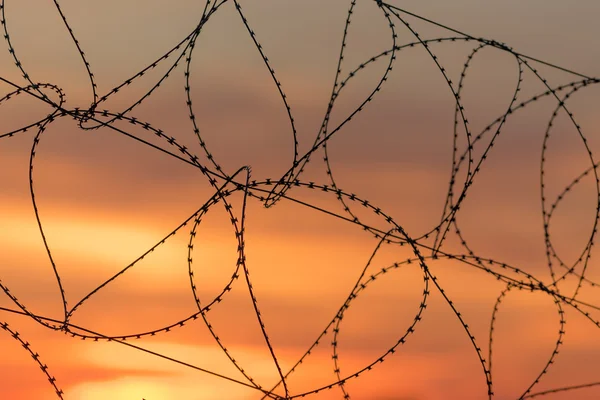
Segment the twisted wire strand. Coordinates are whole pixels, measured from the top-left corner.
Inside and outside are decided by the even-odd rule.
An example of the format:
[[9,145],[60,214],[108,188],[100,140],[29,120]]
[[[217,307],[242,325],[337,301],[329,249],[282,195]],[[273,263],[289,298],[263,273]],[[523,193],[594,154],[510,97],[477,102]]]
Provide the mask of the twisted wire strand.
[[[429,296],[434,292],[440,294],[471,343],[483,374],[489,399],[494,398],[493,352],[497,317],[506,296],[517,291],[542,293],[554,302],[558,318],[556,340],[545,364],[517,398],[525,399],[598,386],[598,382],[578,384],[534,392],[542,379],[560,359],[558,355],[566,339],[566,308],[572,309],[600,329],[600,320],[591,312],[600,310],[600,304],[579,299],[583,286],[595,291],[600,284],[589,278],[590,260],[600,216],[600,181],[597,161],[588,140],[567,103],[576,92],[599,83],[599,79],[517,52],[504,43],[473,36],[379,0],[364,2],[378,9],[388,28],[391,44],[388,49],[367,59],[343,76],[343,62],[350,48],[349,33],[353,27],[352,18],[358,9],[356,0],[349,1],[332,88],[323,119],[312,146],[300,155],[298,129],[289,99],[264,46],[238,0],[206,1],[198,23],[192,32],[156,60],[104,94],[100,96],[94,73],[75,32],[57,0],[53,3],[82,61],[90,83],[92,102],[88,109],[68,108],[64,90],[52,83],[35,83],[17,53],[9,33],[4,0],[0,0],[0,19],[8,52],[26,83],[21,85],[0,76],[0,80],[11,87],[12,91],[0,98],[0,106],[25,93],[54,110],[45,117],[12,130],[0,132],[0,139],[7,140],[35,129],[29,156],[29,192],[37,225],[60,295],[64,317],[57,319],[33,313],[0,280],[0,288],[16,308],[1,307],[0,311],[30,318],[45,328],[84,340],[115,342],[198,371],[218,377],[254,390],[264,399],[291,399],[313,395],[337,387],[345,400],[351,397],[347,382],[358,379],[395,354],[416,334],[418,324],[425,318]],[[208,182],[214,192],[198,209],[134,260],[88,293],[70,308],[58,265],[53,256],[36,197],[34,171],[36,157],[42,150],[41,139],[48,137],[48,127],[64,117],[73,117],[82,131],[106,128],[197,169]],[[441,218],[421,236],[410,234],[390,214],[361,196],[341,189],[336,180],[328,141],[352,123],[352,119],[369,107],[391,77],[399,53],[407,54],[408,49],[423,49],[443,78],[454,100],[454,111],[451,172]],[[251,264],[246,259],[247,240],[245,234],[249,201],[258,201],[268,209],[280,202],[293,203],[360,228],[378,242],[357,278],[349,294],[327,324],[289,369],[284,368],[259,307],[259,299],[251,279]],[[192,61],[198,38],[206,25],[228,3],[234,8],[268,71],[286,112],[293,145],[293,156],[287,172],[282,177],[251,180],[251,166],[241,166],[232,174],[227,173],[210,149],[192,100]],[[540,166],[540,195],[546,258],[550,279],[546,281],[518,267],[478,254],[459,226],[459,211],[510,118],[543,97],[556,102],[543,136]],[[187,265],[190,287],[197,311],[180,320],[148,330],[111,336],[72,323],[70,318],[90,299],[130,271],[177,234],[188,229]],[[339,341],[343,318],[355,300],[373,283],[401,268],[419,268],[423,280],[422,297],[410,323],[386,351],[353,372],[342,374],[342,356]],[[211,309],[223,301],[236,284],[246,286],[260,332],[278,375],[276,384],[266,386],[251,375],[218,333],[210,313]],[[485,47],[514,56],[518,76],[507,109],[478,133],[472,130],[462,97],[472,61]],[[200,298],[194,266],[194,246],[204,217],[213,206],[223,206],[229,218],[237,244],[237,259],[231,277],[214,298],[206,300]],[[491,314],[486,351],[457,304],[428,264],[435,260],[456,261],[504,283],[504,288],[496,298]],[[134,340],[162,335],[191,324],[198,320],[203,321],[216,344],[246,381],[234,378],[129,343]],[[591,233],[574,263],[569,266],[557,251],[550,230],[550,223],[559,205],[586,176],[595,179],[596,209]],[[205,165],[199,156],[164,131],[134,116],[137,107],[156,93],[156,89],[175,73],[183,63],[185,99],[192,131],[209,163]],[[589,166],[573,178],[551,203],[547,193],[547,161],[548,141],[559,113],[566,113],[589,159]],[[297,393],[291,390],[289,379],[330,333],[334,381]],[[382,59],[387,59],[385,70],[367,96],[335,127],[330,126],[331,117],[341,93],[360,74]],[[100,110],[99,106],[171,57],[176,59],[148,90],[122,110]],[[464,63],[457,85],[436,53],[436,46],[469,43],[474,45]],[[406,247],[414,256],[385,267],[376,267],[373,261],[384,244]],[[0,327],[22,345],[45,375],[59,399],[63,399],[63,392],[38,356],[16,331],[3,322]],[[312,156],[321,149],[328,182],[324,184],[300,180]],[[343,207],[339,213],[308,202],[295,195],[306,191],[319,192]],[[410,24],[408,16],[458,35],[427,39]],[[553,87],[538,70],[537,64],[567,73],[579,80]],[[526,70],[545,86],[545,91],[525,100],[520,99]],[[356,209],[366,210],[387,224],[386,228],[366,224]],[[558,286],[572,278],[577,282],[572,294],[566,295]],[[400,45],[399,25],[405,27],[415,40]],[[444,243],[453,235],[460,241],[461,251],[450,251]],[[243,196],[242,205],[236,208],[228,198],[237,193]],[[124,122],[141,129],[136,134],[118,124]],[[466,142],[464,149],[458,144],[462,133]],[[464,183],[457,179],[464,170]],[[57,95],[53,101],[45,91]]]

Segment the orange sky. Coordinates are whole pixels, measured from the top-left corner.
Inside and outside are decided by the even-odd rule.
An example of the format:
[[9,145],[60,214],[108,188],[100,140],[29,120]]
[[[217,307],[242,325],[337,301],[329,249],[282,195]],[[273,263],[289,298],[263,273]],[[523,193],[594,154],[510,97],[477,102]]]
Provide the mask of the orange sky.
[[[32,346],[68,400],[261,399],[260,391],[205,372],[210,371],[247,383],[215,341],[201,317],[162,331],[197,313],[188,270],[189,224],[134,266],[84,302],[71,317],[71,324],[108,336],[125,336],[160,330],[156,335],[122,341],[83,340],[50,330],[23,316],[0,310],[0,321]],[[201,171],[107,128],[82,131],[72,118],[57,118],[40,137],[33,174],[36,202],[46,238],[61,279],[69,308],[153,246],[194,213],[215,193]],[[380,208],[415,239],[439,224],[450,175],[455,100],[431,58],[419,47],[400,51],[388,82],[370,104],[328,142],[329,159],[338,186]],[[249,196],[245,218],[245,257],[265,328],[282,369],[288,371],[335,316],[380,241],[359,226],[286,199],[269,208]],[[228,3],[207,22],[194,50],[190,77],[191,95],[203,139],[225,172],[231,174],[246,164],[252,167],[252,180],[279,179],[292,165],[293,143],[289,120],[275,86],[233,6]],[[459,228],[475,254],[517,267],[549,285],[540,199],[540,162],[543,134],[557,101],[546,97],[512,115],[458,213]],[[285,90],[297,127],[300,156],[311,148],[327,107],[349,0],[241,3]],[[447,302],[430,279],[427,305],[415,330],[393,354],[344,386],[353,399],[402,400],[487,399],[486,379],[471,341]],[[599,4],[589,0],[568,7],[561,1],[504,2],[483,7],[475,0],[413,4],[409,10],[476,36],[505,41],[517,51],[596,77],[600,60],[594,50]],[[149,64],[192,31],[204,7],[202,2],[183,0],[167,5],[163,2],[104,1],[102,6],[63,0],[60,5],[88,58],[101,96]],[[35,131],[0,138],[0,281],[31,313],[56,320],[64,319],[61,296],[37,224],[29,192],[29,156]],[[378,271],[415,256],[409,247],[384,243],[373,257],[363,282],[370,281],[345,312],[337,336],[340,376],[347,377],[380,358],[411,326],[424,295],[423,271],[415,261],[368,279]],[[543,368],[556,344],[560,318],[551,296],[512,289],[500,304],[493,337],[494,399],[518,399]],[[91,92],[84,66],[52,2],[6,3],[5,18],[15,52],[34,81],[55,83],[66,92],[66,109],[89,107]],[[280,378],[260,330],[243,273],[227,293],[206,315],[221,343],[255,381],[269,390]],[[479,268],[442,258],[426,263],[471,330],[484,357],[488,358],[490,317],[497,297],[506,285]],[[238,243],[225,207],[217,203],[203,217],[193,242],[194,283],[203,306],[219,295],[235,271]],[[514,57],[486,48],[472,62],[462,98],[474,134],[503,113],[510,101],[517,77]],[[532,392],[599,381],[600,337],[596,326],[567,304],[563,306],[567,323],[557,359]],[[195,137],[186,106],[184,71],[181,65],[161,87],[128,115],[164,131],[209,165]],[[585,177],[557,207],[550,226],[554,248],[568,266],[577,261],[592,231],[597,197],[592,176]],[[52,399],[58,397],[37,364],[9,332],[0,330],[0,399]],[[546,195],[550,202],[591,163],[574,128],[563,113],[555,121],[546,156]],[[344,72],[390,47],[386,19],[373,3],[358,2],[349,34]],[[318,346],[288,381],[291,396],[335,383],[331,328]],[[593,153],[600,145],[597,84],[577,91],[568,103]],[[25,93],[0,104],[1,134],[44,118],[52,109]],[[368,95],[385,69],[383,58],[345,88],[332,114],[330,126],[335,128]],[[130,106],[168,70],[164,62],[98,107],[115,113]],[[474,43],[448,43],[430,45],[455,82]],[[289,190],[288,196],[339,214],[344,211],[334,194],[300,187]],[[320,150],[299,179],[328,185]],[[0,76],[23,86],[24,82],[8,51],[0,52]],[[519,103],[546,90],[530,71],[525,73]],[[363,221],[385,232],[393,226],[354,202],[351,207]],[[567,73],[539,67],[552,88],[579,79]],[[113,125],[167,149],[152,133],[122,120]],[[544,396],[555,399],[596,399],[599,387]],[[411,19],[411,25],[427,38],[448,35],[442,29]],[[598,288],[585,283],[577,299],[599,306]],[[336,386],[305,398],[344,399],[344,393]],[[441,249],[449,253],[465,253],[453,231]],[[586,277],[598,283],[600,276],[593,248]],[[241,219],[242,193],[229,196],[234,215]],[[1,291],[0,306],[15,311],[16,305]],[[398,29],[401,44],[414,41],[406,28]],[[560,289],[571,294],[575,280],[571,277]],[[598,309],[582,308],[598,321]],[[492,264],[492,271],[517,276]],[[2,83],[4,95],[13,89]]]

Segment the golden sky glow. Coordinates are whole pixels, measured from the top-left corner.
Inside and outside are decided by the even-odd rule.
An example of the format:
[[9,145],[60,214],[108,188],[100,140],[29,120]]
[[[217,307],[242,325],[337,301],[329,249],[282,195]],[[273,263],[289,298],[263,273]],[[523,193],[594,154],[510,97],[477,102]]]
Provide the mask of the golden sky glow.
[[[52,262],[60,275],[68,310],[81,302],[69,319],[75,333],[122,338],[109,341],[72,337],[9,311],[19,309],[5,291],[0,291],[0,323],[9,323],[0,333],[0,399],[57,399],[53,386],[12,331],[37,353],[67,400],[259,400],[262,394],[229,360],[222,347],[264,391],[279,383],[279,375],[263,336],[242,270],[236,271],[239,243],[222,200],[203,214],[189,248],[194,216],[216,191],[199,169],[105,127],[83,131],[72,117],[57,117],[39,137],[32,174],[37,209],[52,260],[48,258],[30,195],[29,160],[37,128],[0,138],[0,283],[32,313],[55,321],[64,321],[64,309]],[[487,360],[491,317],[497,297],[507,286],[482,268],[442,257],[425,261],[444,294],[429,279],[427,307],[419,314],[425,288],[422,270],[409,245],[386,244],[348,219],[334,191],[313,190],[293,186],[286,197],[269,209],[255,197],[247,197],[244,218],[244,257],[265,328],[282,371],[290,370],[337,314],[367,264],[362,288],[340,321],[337,338],[332,326],[286,383],[292,396],[327,386],[352,375],[374,362],[373,368],[344,384],[352,399],[393,400],[488,399],[486,378],[472,342],[444,296],[453,302]],[[328,158],[337,186],[381,209],[423,246],[432,246],[435,235],[420,238],[440,222],[451,174],[455,99],[429,54],[416,45],[400,51],[387,83],[369,104],[328,141]],[[193,130],[184,87],[188,85],[200,134],[225,174],[247,165],[252,168],[251,180],[279,179],[290,168],[294,154],[291,125],[276,85],[230,0],[206,22],[198,38],[187,79],[183,60],[163,84],[127,116],[152,125],[213,169]],[[461,233],[475,255],[499,261],[490,270],[522,281],[524,275],[501,267],[504,262],[550,284],[540,200],[540,165],[543,135],[557,102],[549,95],[512,114],[457,214]],[[544,292],[512,289],[504,296],[494,323],[493,352],[494,400],[518,399],[545,366],[556,345],[562,314],[567,321],[558,356],[531,393],[572,385],[600,382],[600,337],[596,324],[565,303],[562,311]],[[275,70],[293,112],[300,157],[312,147],[328,105],[349,0],[306,0],[291,2],[239,2]],[[590,76],[600,76],[597,48],[599,2],[505,1],[482,6],[478,0],[409,4],[412,12],[473,35],[505,42],[515,50]],[[106,0],[103,5],[63,0],[60,5],[91,66],[99,98],[163,55],[196,27],[205,6],[202,2],[185,0],[170,2]],[[65,91],[67,110],[87,109],[93,98],[85,67],[52,1],[10,2],[3,5],[12,48],[33,82],[51,82]],[[565,112],[556,117],[545,155],[545,195],[550,205],[561,195],[549,228],[554,249],[568,266],[582,255],[593,228],[598,196],[591,172],[566,194],[560,192],[591,164],[586,148]],[[488,46],[473,59],[461,98],[474,136],[505,111],[514,92],[519,67],[513,56]],[[375,2],[358,1],[349,32],[343,75],[391,46],[389,24]],[[330,118],[330,130],[342,123],[375,87],[389,61],[384,57],[359,73],[341,93]],[[590,83],[573,94],[568,103],[595,158],[600,143],[599,88]],[[43,119],[53,108],[23,92],[0,103],[0,135]],[[97,109],[119,114],[144,95],[167,71],[174,61],[173,55],[99,104]],[[455,84],[474,44],[457,41],[430,45]],[[578,300],[597,307],[581,307],[598,322],[599,273],[594,247]],[[186,155],[149,130],[124,120],[112,125],[163,149]],[[314,153],[299,179],[331,186],[321,151]],[[0,52],[0,77],[22,86],[28,85],[7,48]],[[358,203],[348,203],[359,219],[385,233],[393,224]],[[525,70],[518,103],[548,90],[531,71]],[[583,78],[535,63],[552,88]],[[539,399],[597,399],[600,386],[534,398]],[[416,19],[406,19],[425,38],[449,36],[447,31]],[[469,255],[452,228],[442,251]],[[242,219],[243,191],[227,197],[238,224]],[[329,400],[345,398],[337,386],[304,398]],[[409,30],[396,20],[399,46],[416,40]],[[382,362],[376,362],[405,334],[417,316],[414,332]],[[578,280],[572,277],[561,285],[564,296],[572,296]],[[202,308],[218,298],[202,318],[191,289],[193,283]],[[1,97],[15,89],[5,82],[0,84]],[[95,289],[133,263],[131,267],[101,289]],[[467,144],[463,130],[456,146],[464,150]],[[466,176],[458,174],[455,196]],[[173,235],[169,234],[188,218],[190,222]],[[482,157],[481,142],[474,149],[475,158]],[[53,100],[59,97],[49,89],[43,89]]]

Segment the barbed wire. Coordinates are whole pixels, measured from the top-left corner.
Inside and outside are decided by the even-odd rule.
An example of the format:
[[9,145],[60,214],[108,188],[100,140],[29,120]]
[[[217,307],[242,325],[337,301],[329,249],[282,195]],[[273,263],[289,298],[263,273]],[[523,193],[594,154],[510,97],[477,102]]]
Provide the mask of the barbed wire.
[[[360,63],[344,76],[342,72],[357,1],[349,1],[332,90],[322,122],[312,145],[303,155],[300,151],[296,120],[284,87],[240,2],[236,0],[207,1],[194,30],[158,59],[102,95],[83,48],[57,0],[54,4],[84,65],[92,93],[92,101],[88,109],[68,108],[64,90],[52,83],[36,82],[12,40],[4,0],[0,0],[0,19],[9,53],[27,84],[19,85],[4,77],[0,80],[11,87],[11,91],[0,99],[0,106],[17,97],[26,94],[51,107],[53,111],[44,118],[0,134],[0,139],[8,140],[34,130],[29,159],[29,192],[39,232],[61,296],[63,319],[55,319],[33,313],[0,280],[0,287],[16,308],[2,307],[1,312],[26,316],[47,328],[83,340],[115,342],[198,371],[256,390],[262,398],[291,399],[313,395],[332,388],[339,388],[341,398],[350,399],[350,390],[346,385],[390,358],[418,332],[432,292],[439,293],[462,327],[480,364],[487,391],[482,397],[494,398],[493,350],[496,333],[495,324],[503,302],[510,293],[521,291],[541,293],[553,301],[558,317],[555,343],[544,365],[517,399],[524,399],[599,386],[600,382],[576,383],[548,390],[534,391],[543,377],[558,361],[558,355],[566,339],[566,308],[580,314],[594,326],[600,328],[600,321],[590,310],[600,310],[600,304],[581,300],[580,293],[584,285],[596,291],[599,284],[589,278],[590,259],[600,217],[600,181],[597,161],[579,123],[567,104],[574,93],[597,84],[600,80],[517,52],[504,43],[467,34],[379,0],[364,1],[380,12],[390,39],[388,49]],[[110,129],[199,170],[213,189],[213,195],[192,214],[134,260],[71,306],[37,206],[35,168],[39,147],[48,127],[66,117],[74,118],[81,130]],[[441,219],[416,238],[388,213],[365,198],[340,188],[336,180],[328,149],[328,141],[341,131],[379,95],[393,73],[398,54],[416,48],[423,49],[440,73],[454,99],[453,143],[451,172]],[[283,367],[260,311],[260,299],[254,290],[249,266],[246,262],[246,204],[251,198],[270,208],[281,202],[294,203],[359,227],[379,241],[346,298],[328,324],[288,370]],[[250,166],[239,167],[234,174],[228,174],[209,148],[192,100],[191,61],[198,40],[207,22],[228,5],[234,7],[276,87],[286,112],[293,141],[293,156],[283,176],[253,181]],[[477,254],[459,227],[458,216],[470,191],[508,120],[528,106],[544,98],[556,101],[543,137],[540,166],[540,198],[547,266],[552,280],[546,281],[515,266]],[[188,229],[187,262],[190,287],[197,311],[183,319],[153,329],[116,336],[106,335],[73,323],[71,319],[84,303],[109,286],[176,235],[186,234],[184,228]],[[355,300],[377,280],[382,280],[401,268],[418,268],[422,275],[422,296],[410,323],[392,346],[356,371],[344,372],[338,340],[345,314]],[[228,348],[211,318],[211,308],[225,299],[236,284],[246,287],[261,334],[278,374],[278,382],[269,388],[256,379]],[[463,98],[464,84],[468,77],[472,61],[484,48],[507,54],[514,59],[517,75],[506,110],[479,133],[473,130]],[[232,276],[213,299],[202,299],[197,288],[194,261],[194,248],[203,218],[212,208],[222,206],[227,213],[237,244],[237,259]],[[460,308],[430,268],[432,260],[455,261],[486,274],[505,284],[491,310],[487,352],[482,347],[482,339],[474,334]],[[243,377],[238,379],[135,345],[130,341],[164,334],[199,321],[204,323],[217,345]],[[204,164],[199,156],[173,136],[134,116],[137,107],[156,92],[157,88],[175,73],[184,64],[186,106],[193,132],[208,162]],[[559,255],[550,232],[551,221],[558,206],[586,176],[595,179],[595,211],[591,233],[576,261],[570,265]],[[549,198],[546,160],[549,140],[556,118],[564,112],[575,129],[589,159],[589,166],[570,181],[554,199]],[[332,334],[331,353],[334,381],[297,393],[288,386],[289,377],[303,365],[328,334]],[[331,116],[340,95],[350,82],[371,66],[382,62],[387,63],[377,82],[353,110],[335,126],[331,125]],[[175,60],[147,92],[120,111],[100,109],[111,97],[169,59]],[[472,46],[456,83],[438,56],[436,47],[461,42]],[[65,397],[48,368],[18,332],[5,323],[0,323],[0,328],[21,344],[37,364],[60,399]],[[412,256],[375,271],[373,261],[384,244],[408,247]],[[322,183],[301,180],[315,152],[321,152],[328,182]],[[298,191],[319,191],[338,203],[344,211],[339,213],[302,200]],[[577,80],[553,88],[538,69],[538,65],[561,71]],[[450,35],[426,40],[407,18],[414,18],[447,31]],[[544,85],[545,90],[529,98],[522,99],[522,88],[527,70]],[[385,223],[385,227],[366,223],[357,209],[365,210]],[[452,251],[443,244],[451,237],[459,240],[461,251]],[[406,44],[400,44],[399,27],[404,27],[412,36]],[[568,295],[559,285],[576,280],[576,288]],[[242,207],[236,208],[229,198],[234,194],[243,196]],[[139,135],[121,127],[121,121],[141,129]],[[467,144],[460,146],[461,137]]]

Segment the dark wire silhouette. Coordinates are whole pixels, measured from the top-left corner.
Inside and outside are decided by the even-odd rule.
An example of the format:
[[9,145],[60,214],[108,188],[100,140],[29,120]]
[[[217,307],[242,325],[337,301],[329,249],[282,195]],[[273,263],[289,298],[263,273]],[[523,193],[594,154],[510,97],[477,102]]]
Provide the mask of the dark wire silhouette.
[[[1,81],[15,89],[0,99],[0,104],[25,93],[53,107],[53,112],[44,118],[0,135],[3,140],[34,130],[29,163],[29,188],[39,230],[61,294],[64,316],[59,320],[32,313],[1,281],[0,287],[17,308],[1,308],[2,312],[26,315],[50,330],[61,331],[74,338],[116,342],[207,374],[213,375],[256,390],[263,399],[294,399],[337,387],[345,400],[351,397],[345,383],[356,379],[385,361],[415,334],[424,315],[432,290],[440,293],[462,326],[481,365],[482,379],[486,381],[488,399],[494,398],[493,351],[495,322],[504,298],[513,291],[541,292],[554,301],[558,318],[555,346],[549,354],[545,365],[518,398],[525,399],[600,385],[600,382],[579,383],[544,391],[534,391],[541,378],[555,364],[566,335],[565,309],[575,310],[598,328],[600,322],[590,311],[600,309],[600,304],[590,304],[579,299],[580,289],[585,285],[596,288],[599,284],[587,278],[591,253],[597,231],[600,212],[600,184],[598,166],[580,126],[567,106],[568,99],[578,90],[597,84],[600,80],[519,53],[503,43],[466,34],[379,0],[364,1],[378,8],[389,31],[391,45],[389,49],[363,62],[344,77],[342,67],[356,0],[350,1],[332,91],[321,126],[310,149],[304,154],[299,154],[296,124],[283,87],[238,0],[207,1],[196,28],[169,51],[148,66],[103,95],[99,94],[93,70],[57,0],[54,4],[80,55],[88,76],[92,92],[91,105],[86,109],[67,109],[64,90],[53,84],[38,82],[28,72],[11,40],[10,25],[5,14],[4,0],[0,0],[0,20],[9,52],[27,84],[22,86],[0,77]],[[108,128],[197,168],[214,189],[214,194],[191,215],[135,260],[89,293],[73,306],[69,304],[37,207],[35,192],[35,157],[44,132],[52,123],[64,117],[75,118],[82,130]],[[341,130],[375,98],[392,73],[398,53],[413,48],[423,48],[438,68],[455,100],[454,137],[451,171],[445,203],[439,223],[419,237],[413,237],[385,211],[359,196],[338,187],[329,157],[327,142]],[[270,208],[284,201],[294,202],[360,227],[380,240],[343,304],[301,357],[287,371],[280,363],[260,313],[260,302],[253,290],[250,271],[245,255],[246,202],[252,197]],[[204,25],[227,3],[235,8],[272,78],[288,116],[294,147],[288,170],[283,176],[258,181],[252,180],[250,166],[243,166],[232,174],[227,174],[211,153],[202,135],[192,102],[190,81],[192,55]],[[540,169],[540,194],[547,261],[551,281],[545,282],[517,267],[475,254],[460,230],[457,214],[508,119],[526,107],[543,98],[555,99],[556,106],[548,122],[542,145]],[[118,278],[185,227],[190,227],[187,256],[191,291],[198,311],[184,319],[154,330],[119,336],[108,336],[71,323],[71,318],[86,301]],[[355,372],[342,372],[337,341],[345,313],[371,283],[400,268],[419,268],[423,276],[422,298],[411,323],[393,345],[377,358]],[[266,388],[250,375],[227,348],[210,319],[210,309],[223,300],[235,284],[246,286],[266,346],[279,375],[279,383]],[[479,133],[472,132],[461,96],[472,60],[485,47],[512,55],[518,74],[510,104],[506,110]],[[482,347],[483,338],[475,337],[461,313],[427,265],[435,259],[455,260],[492,276],[506,285],[499,294],[491,314],[487,353]],[[194,272],[194,252],[195,238],[204,216],[212,206],[224,208],[228,214],[237,240],[237,263],[229,281],[216,297],[210,300],[201,299],[197,290]],[[148,350],[131,343],[133,339],[164,334],[197,320],[204,323],[223,352],[245,378],[240,380]],[[208,161],[205,165],[199,157],[165,132],[132,116],[135,109],[183,64],[187,106],[194,133]],[[556,207],[586,175],[595,179],[596,207],[593,228],[586,245],[575,263],[567,265],[555,249],[549,229]],[[546,177],[545,157],[554,119],[562,112],[566,113],[577,132],[589,159],[589,166],[567,185],[555,200],[548,198],[545,189]],[[330,332],[332,336],[332,367],[337,380],[301,393],[292,393],[286,382]],[[337,126],[330,126],[330,117],[340,94],[350,81],[368,67],[379,62],[388,65],[366,98]],[[115,93],[167,60],[172,63],[165,74],[143,95],[121,111],[102,110],[101,106]],[[473,43],[473,48],[466,61],[458,82],[454,82],[434,51],[436,45],[449,45],[454,42]],[[414,256],[373,272],[371,262],[383,243],[409,247]],[[337,213],[323,209],[294,197],[294,190],[320,190],[338,200],[345,212]],[[0,327],[21,344],[39,366],[59,398],[63,400],[63,392],[30,344],[5,322]],[[313,156],[321,151],[329,183],[319,184],[302,180],[303,172]],[[406,20],[407,15],[443,29],[453,36],[424,39]],[[535,66],[542,65],[571,74],[576,81],[552,88]],[[520,99],[520,93],[525,71],[529,71],[545,85],[545,91],[527,99]],[[357,209],[368,210],[388,225],[384,230],[364,223],[358,216]],[[131,133],[115,125],[115,121],[125,121],[144,129],[149,138]],[[449,253],[443,243],[453,234],[462,243],[463,253]],[[399,45],[397,26],[405,26],[414,37],[410,43]],[[235,193],[244,194],[241,209],[236,211],[228,198]],[[568,294],[558,286],[568,280],[577,282],[575,290]],[[463,131],[467,147],[461,148],[458,143]],[[164,147],[150,142],[150,136],[160,139]],[[464,181],[460,181],[459,174],[465,172]],[[483,150],[477,158],[474,150]],[[424,241],[433,237],[433,244]]]

